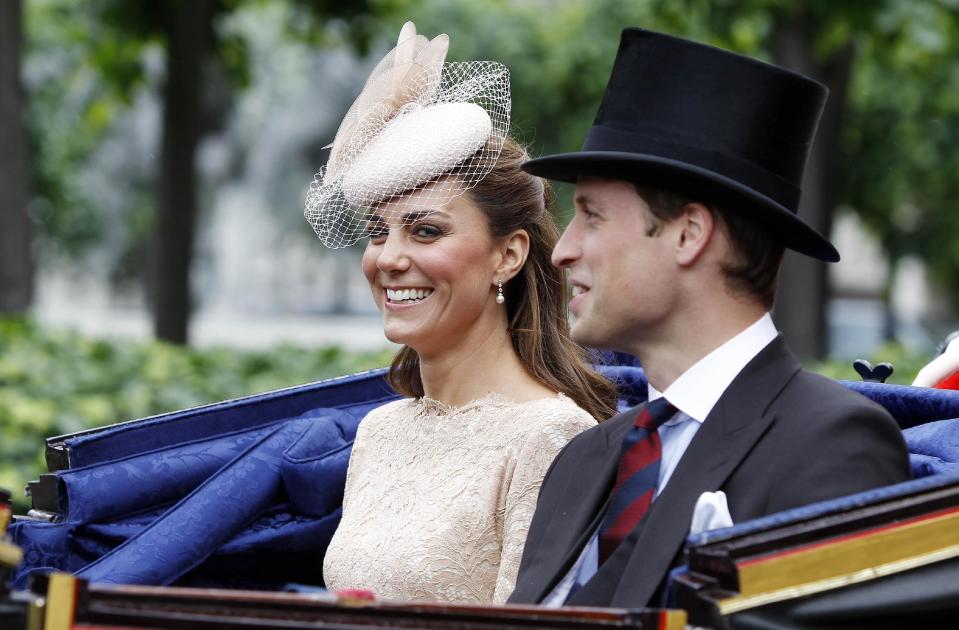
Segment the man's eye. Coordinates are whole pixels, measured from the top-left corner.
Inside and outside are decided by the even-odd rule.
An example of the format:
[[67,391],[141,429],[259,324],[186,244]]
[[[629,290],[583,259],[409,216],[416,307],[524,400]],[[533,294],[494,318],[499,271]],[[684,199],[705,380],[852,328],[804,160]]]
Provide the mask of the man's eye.
[[600,222],[602,218],[600,214],[593,210],[587,208],[582,211],[582,214],[586,223],[589,224],[594,224]]

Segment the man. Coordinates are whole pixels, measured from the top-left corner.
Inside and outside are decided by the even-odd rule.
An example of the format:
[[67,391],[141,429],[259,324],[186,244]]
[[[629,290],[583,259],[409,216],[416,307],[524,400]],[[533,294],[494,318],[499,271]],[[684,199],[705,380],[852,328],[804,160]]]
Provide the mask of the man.
[[810,79],[761,62],[662,34],[626,28],[602,104],[581,152],[534,159],[523,166],[536,175],[576,182],[576,213],[554,251],[553,263],[567,269],[573,290],[574,338],[582,344],[637,354],[649,380],[649,404],[619,415],[578,436],[558,455],[544,481],[511,602],[635,607],[658,604],[667,571],[681,560],[682,546],[694,519],[715,513],[696,529],[746,520],[793,507],[909,479],[908,457],[899,428],[885,410],[828,379],[803,371],[770,320],[784,247],[827,261],[839,260],[835,248],[796,215],[804,164],[826,96],[826,89]]

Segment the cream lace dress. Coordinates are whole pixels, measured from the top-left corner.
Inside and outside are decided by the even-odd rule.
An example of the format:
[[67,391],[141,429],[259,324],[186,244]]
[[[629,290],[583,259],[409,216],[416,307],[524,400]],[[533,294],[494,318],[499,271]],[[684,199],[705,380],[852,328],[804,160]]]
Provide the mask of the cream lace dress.
[[328,589],[364,588],[385,599],[503,603],[513,590],[525,540],[543,477],[556,454],[573,436],[597,423],[590,415],[561,394],[554,397],[517,404],[494,394],[456,409],[428,399],[402,399],[371,411],[359,426],[348,468],[342,518],[322,564]]

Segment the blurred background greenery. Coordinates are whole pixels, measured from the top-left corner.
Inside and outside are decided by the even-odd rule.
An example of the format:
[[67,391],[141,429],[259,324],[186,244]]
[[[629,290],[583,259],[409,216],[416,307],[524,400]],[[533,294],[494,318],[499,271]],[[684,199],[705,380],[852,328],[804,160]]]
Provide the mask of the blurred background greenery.
[[[823,81],[832,91],[809,162],[800,213],[836,241],[845,260],[832,267],[788,255],[774,317],[806,364],[835,377],[852,378],[851,358],[893,361],[895,382],[907,383],[945,333],[957,327],[959,297],[959,150],[959,0],[350,0],[3,0],[0,4],[0,313],[10,316],[0,323],[0,485],[16,490],[40,471],[42,437],[383,365],[388,354],[353,251],[327,252],[318,246],[301,214],[305,187],[326,158],[324,149],[373,64],[389,49],[404,20],[413,19],[424,34],[450,33],[450,60],[494,58],[511,68],[514,132],[535,155],[578,149],[600,100],[623,26],[642,26],[725,47],[796,69]],[[565,221],[570,189],[560,186],[557,219]]]

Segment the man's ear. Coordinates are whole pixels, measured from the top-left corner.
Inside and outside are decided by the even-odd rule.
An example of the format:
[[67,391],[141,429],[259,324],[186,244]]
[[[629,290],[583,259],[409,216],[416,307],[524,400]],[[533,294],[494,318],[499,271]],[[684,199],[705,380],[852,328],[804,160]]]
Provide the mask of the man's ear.
[[505,282],[509,280],[515,276],[523,266],[528,256],[530,247],[530,238],[526,230],[521,229],[514,232],[503,240],[500,250],[501,257],[501,261],[497,269],[497,275]]
[[676,245],[677,263],[683,266],[689,266],[699,259],[711,241],[716,229],[716,218],[712,210],[704,204],[697,202],[691,202],[686,204],[678,218],[672,222],[677,230],[676,235]]

